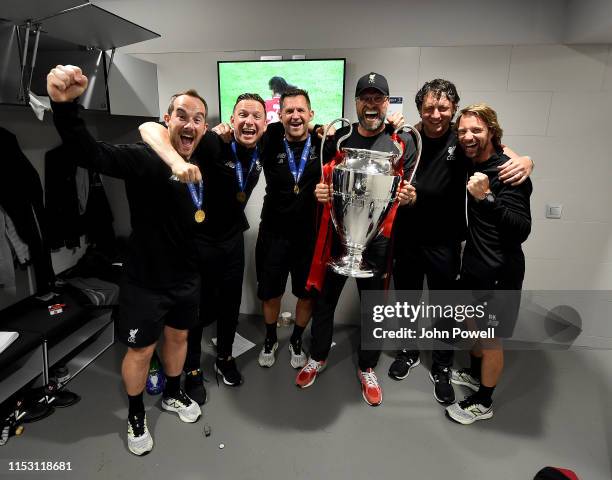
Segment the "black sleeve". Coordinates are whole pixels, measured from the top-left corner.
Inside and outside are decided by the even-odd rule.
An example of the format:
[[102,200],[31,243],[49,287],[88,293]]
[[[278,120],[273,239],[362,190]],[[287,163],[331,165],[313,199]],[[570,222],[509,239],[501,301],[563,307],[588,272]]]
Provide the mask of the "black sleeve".
[[[324,139],[323,152],[323,163],[326,164],[330,162],[335,156],[337,152],[337,142],[340,138],[348,133],[350,127],[341,127],[340,129],[336,130],[335,134]],[[346,142],[346,138],[343,144],[341,144],[340,149]],[[320,149],[320,144],[318,148]]]
[[505,186],[497,193],[494,203],[489,203],[485,201],[481,201],[477,203],[478,207],[490,212],[491,217],[498,227],[503,239],[513,242],[523,243],[529,236],[531,229],[530,196],[532,191],[532,185],[529,179],[521,185],[515,187],[509,186]]
[[225,144],[221,138],[221,137],[211,130],[207,130],[200,141],[192,156],[192,161],[195,161],[201,169],[210,168],[213,162],[220,161],[222,154],[223,148]]
[[97,142],[91,135],[87,129],[84,120],[78,115],[79,107],[75,102],[58,103],[52,102],[54,124],[62,140],[65,147],[69,149],[78,165],[113,177],[125,179],[139,177],[159,177],[171,175],[170,169],[164,164],[162,160],[143,144],[134,144],[112,145],[102,142]]
[[285,132],[283,126],[281,122],[274,122],[269,124],[268,123],[266,130],[262,136],[259,142],[260,154],[260,158],[263,158],[264,156],[271,147],[269,146],[276,144],[281,141],[284,137]]
[[417,165],[416,164],[416,155],[417,153],[415,140],[413,138],[411,134],[400,134],[400,139],[404,142],[405,148],[403,156],[403,178],[407,180],[409,179]]

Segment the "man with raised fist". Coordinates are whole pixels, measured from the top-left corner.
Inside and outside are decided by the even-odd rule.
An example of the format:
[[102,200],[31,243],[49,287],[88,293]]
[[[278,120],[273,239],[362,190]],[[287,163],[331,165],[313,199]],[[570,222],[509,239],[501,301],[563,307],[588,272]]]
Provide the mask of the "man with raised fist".
[[[128,347],[122,365],[122,375],[129,401],[127,442],[129,450],[136,455],[145,455],[153,449],[153,439],[148,429],[142,396],[150,363],[159,335],[164,334],[162,357],[167,379],[162,401],[162,409],[177,413],[182,421],[190,423],[197,421],[201,415],[200,407],[186,395],[179,385],[187,346],[187,330],[196,323],[199,297],[199,279],[194,260],[193,230],[201,218],[201,188],[194,184],[184,184],[171,180],[172,172],[149,147],[143,144],[112,145],[94,140],[80,115],[76,99],[87,90],[88,80],[79,67],[58,65],[47,75],[47,90],[52,104],[55,125],[66,147],[72,151],[80,166],[111,176],[124,179],[131,216],[132,230],[119,299],[119,314],[116,324],[117,337]],[[189,159],[206,130],[207,103],[192,89],[172,96],[168,112],[164,116],[173,147],[185,160]]]

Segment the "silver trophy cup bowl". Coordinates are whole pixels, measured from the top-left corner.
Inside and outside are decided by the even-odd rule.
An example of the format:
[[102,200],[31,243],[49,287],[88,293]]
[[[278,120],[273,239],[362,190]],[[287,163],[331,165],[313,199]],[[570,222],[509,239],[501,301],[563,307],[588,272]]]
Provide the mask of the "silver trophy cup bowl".
[[332,182],[333,190],[331,215],[333,223],[342,245],[342,253],[337,257],[332,258],[329,264],[335,273],[358,278],[372,277],[377,271],[364,260],[362,254],[366,247],[380,231],[383,223],[396,197],[401,180],[400,175],[394,175],[394,163],[399,158],[398,154],[361,149],[343,148],[345,156],[342,162],[334,167],[332,174]]

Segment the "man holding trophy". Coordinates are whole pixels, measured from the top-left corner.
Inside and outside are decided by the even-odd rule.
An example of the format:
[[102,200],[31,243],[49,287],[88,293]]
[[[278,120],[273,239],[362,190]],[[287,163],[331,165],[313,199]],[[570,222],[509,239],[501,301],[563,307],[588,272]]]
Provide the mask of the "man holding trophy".
[[[360,78],[357,84],[355,96],[358,123],[353,126],[341,128],[336,133],[336,139],[345,140],[341,153],[322,170],[334,176],[334,185],[343,191],[332,194],[331,184],[322,181],[316,186],[315,195],[318,201],[325,204],[338,233],[333,235],[328,231],[329,217],[324,214],[319,229],[319,235],[307,287],[319,290],[313,312],[311,355],[308,362],[297,375],[296,384],[302,388],[310,387],[325,367],[332,342],[334,313],[348,275],[356,278],[359,293],[363,290],[383,290],[386,284],[390,232],[397,205],[391,206],[396,194],[400,207],[416,201],[416,191],[406,180],[414,170],[417,151],[413,139],[407,134],[396,134],[390,126],[384,123],[389,103],[389,86],[385,77],[373,72]],[[374,371],[380,354],[380,350],[364,350],[360,346],[358,375],[364,400],[373,407],[382,403],[382,391]],[[335,258],[327,269],[328,253],[338,254],[342,243],[348,254]],[[360,259],[363,251],[365,262]],[[334,168],[337,160],[341,162]]]

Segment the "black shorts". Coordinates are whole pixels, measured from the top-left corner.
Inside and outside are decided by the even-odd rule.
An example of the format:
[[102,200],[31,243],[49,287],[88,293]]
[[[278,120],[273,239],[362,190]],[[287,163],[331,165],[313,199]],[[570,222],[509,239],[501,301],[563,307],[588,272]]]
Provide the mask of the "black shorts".
[[200,282],[197,276],[179,285],[168,289],[160,290],[147,288],[134,283],[127,278],[123,279],[120,287],[119,302],[119,314],[115,326],[116,335],[118,340],[129,347],[138,348],[148,346],[156,342],[159,338],[165,325],[181,330],[188,330],[198,323],[199,294]]
[[310,298],[311,295],[305,288],[312,260],[315,242],[315,233],[300,235],[293,235],[289,237],[265,230],[260,227],[256,247],[256,269],[258,285],[257,294],[261,301],[269,300],[280,296],[284,293],[289,273],[291,274],[292,294],[299,298]]
[[475,304],[481,304],[486,305],[486,315],[477,322],[477,328],[483,331],[490,327],[494,329],[496,338],[511,338],[513,334],[518,319],[521,300],[521,292],[524,275],[524,270],[518,261],[518,267],[514,265],[491,274],[482,271],[477,268],[473,269],[471,264],[463,265],[460,282],[461,288],[465,290],[471,290]]

